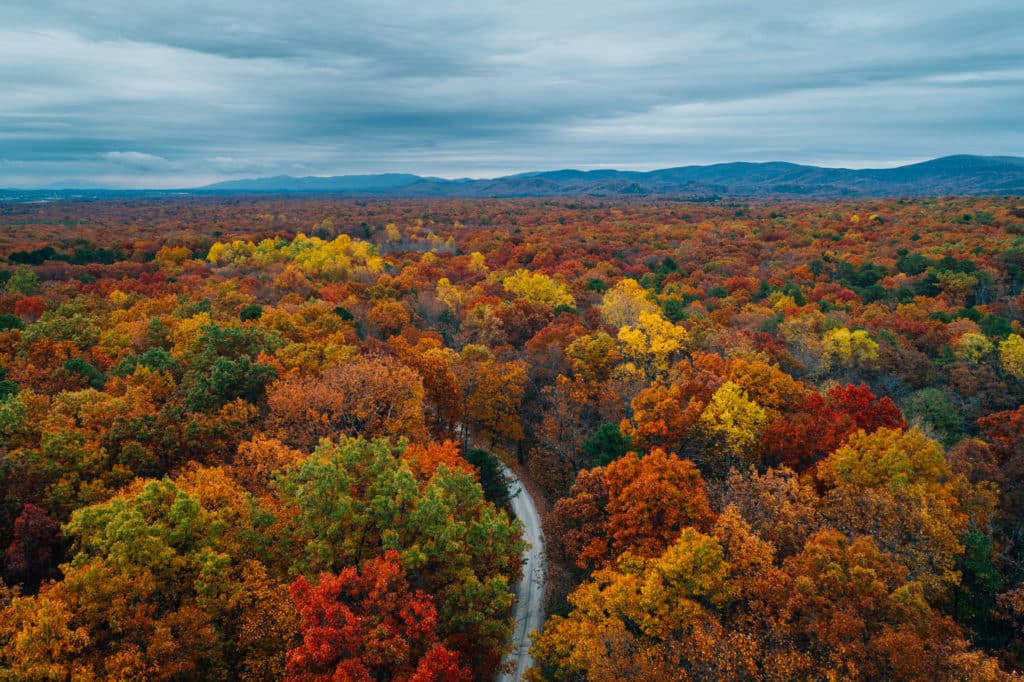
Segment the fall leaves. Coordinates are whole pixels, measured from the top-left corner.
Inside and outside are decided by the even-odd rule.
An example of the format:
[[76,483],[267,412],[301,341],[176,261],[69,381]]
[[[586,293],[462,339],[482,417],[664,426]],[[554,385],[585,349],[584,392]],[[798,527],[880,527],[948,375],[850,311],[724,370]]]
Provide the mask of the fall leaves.
[[[973,674],[973,666],[981,666],[999,680],[998,664],[971,653],[964,634],[942,607],[966,574],[958,571],[959,540],[970,520],[961,510],[971,506],[967,497],[984,493],[953,477],[938,444],[915,431],[881,429],[870,435],[861,430],[819,465],[817,479],[825,493],[803,487],[790,472],[732,473],[720,498],[725,507],[716,519],[706,500],[703,481],[692,464],[656,450],[642,459],[633,454],[606,467],[581,473],[570,497],[559,501],[547,525],[560,553],[585,571],[583,581],[568,598],[568,616],[552,616],[533,650],[541,665],[534,678],[614,680],[626,675],[647,679],[656,675],[674,680],[721,679],[941,679]],[[624,508],[614,483],[620,462],[632,488]],[[688,490],[674,486],[671,471],[693,471]],[[664,509],[647,511],[665,499],[677,500]]]
[[[538,643],[536,676],[564,679],[993,679],[1022,666],[1024,472],[1024,249],[1019,207],[1009,198],[738,206],[714,202],[490,201],[369,202],[266,197],[225,203],[185,201],[43,205],[0,215],[0,285],[0,678],[116,678],[488,680],[506,648],[513,583],[519,572],[519,528],[497,506],[508,502],[494,454],[519,465],[545,503],[553,616]],[[963,215],[986,215],[985,231],[963,222]]]
[[459,664],[458,655],[437,642],[437,610],[429,596],[421,591],[411,592],[397,552],[390,550],[382,557],[365,562],[360,572],[350,566],[337,575],[321,574],[315,587],[301,576],[289,588],[302,620],[303,642],[288,653],[287,668],[288,679],[300,682],[323,680],[374,680],[384,678],[398,682],[469,682],[471,673]]
[[424,389],[420,377],[412,370],[392,359],[386,358],[357,358],[339,365],[326,367],[320,376],[288,376],[267,388],[270,430],[285,443],[303,450],[311,449],[323,438],[339,435],[377,437],[405,437],[422,441],[427,433],[423,418]]
[[[63,567],[63,580],[45,586],[36,597],[14,597],[3,609],[3,665],[17,676],[99,675],[117,678],[133,674],[155,679],[182,676],[212,679],[244,678],[335,679],[340,670],[356,679],[468,681],[470,668],[486,669],[500,658],[508,632],[509,582],[518,576],[519,527],[485,501],[474,474],[450,444],[444,457],[460,465],[453,469],[443,462],[416,477],[389,441],[352,439],[320,446],[310,457],[279,469],[271,488],[255,494],[244,489],[227,468],[192,468],[175,480],[140,481],[112,500],[75,511],[65,529],[72,541],[73,560]],[[27,511],[17,546],[30,561],[40,538],[57,531],[34,511]],[[247,447],[273,451],[281,446],[259,441]],[[427,452],[409,454],[421,466]]]

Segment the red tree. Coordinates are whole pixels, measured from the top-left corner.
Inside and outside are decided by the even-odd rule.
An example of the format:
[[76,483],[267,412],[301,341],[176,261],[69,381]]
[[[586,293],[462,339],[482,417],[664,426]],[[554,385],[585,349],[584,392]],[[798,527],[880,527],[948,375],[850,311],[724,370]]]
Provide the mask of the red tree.
[[907,424],[901,412],[891,399],[874,395],[866,385],[834,386],[825,396],[813,393],[805,399],[794,414],[780,416],[767,427],[762,437],[763,456],[766,462],[788,466],[799,472],[805,471],[826,455],[842,445],[851,434],[860,429],[870,433],[882,427],[906,430]]
[[60,560],[64,538],[57,524],[48,517],[47,512],[35,505],[27,503],[22,506],[22,511],[14,523],[14,533],[13,540],[6,550],[4,558],[4,574],[10,583],[23,583],[27,591],[34,591],[44,580],[58,576],[56,567]]
[[290,591],[301,617],[302,644],[288,652],[287,678],[296,682],[463,682],[470,679],[470,673],[459,663],[457,655],[438,643],[436,631],[437,613],[430,596],[423,592],[410,590],[398,553],[392,550],[383,556],[366,562],[361,572],[352,567],[344,569],[338,575],[320,574],[318,585],[312,585],[302,576],[292,584]]

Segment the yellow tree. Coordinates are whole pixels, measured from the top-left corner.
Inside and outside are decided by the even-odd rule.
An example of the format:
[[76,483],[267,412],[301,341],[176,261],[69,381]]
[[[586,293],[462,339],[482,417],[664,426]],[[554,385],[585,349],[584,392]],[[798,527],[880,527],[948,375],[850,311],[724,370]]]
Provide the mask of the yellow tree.
[[1004,371],[1015,378],[1020,379],[1024,379],[1024,338],[1017,334],[1010,334],[1007,338],[1000,343],[998,348],[999,352],[1000,363]]
[[487,271],[486,259],[483,254],[478,251],[474,251],[470,255],[469,269],[474,272],[482,273]]
[[940,271],[936,273],[939,288],[951,297],[956,304],[962,306],[966,303],[967,299],[974,290],[978,283],[978,278],[973,275],[966,273],[946,271]]
[[575,300],[563,283],[559,283],[543,273],[532,273],[525,269],[519,269],[512,275],[505,278],[503,282],[503,288],[507,291],[538,305],[554,308],[560,305],[575,307]]
[[585,381],[593,383],[603,383],[608,381],[615,366],[621,358],[616,340],[603,331],[599,331],[589,335],[580,337],[571,342],[564,351],[576,376]]
[[754,463],[758,439],[767,421],[767,414],[757,403],[749,398],[747,392],[731,381],[726,381],[714,394],[697,421],[697,428],[706,440],[704,458],[715,472],[724,475],[732,467],[742,463]]
[[985,335],[979,332],[969,332],[964,334],[954,342],[953,346],[955,355],[958,359],[971,364],[978,364],[984,360],[994,349],[993,345]]
[[822,344],[822,358],[826,366],[837,366],[843,368],[850,369],[867,365],[878,359],[878,345],[865,330],[856,330],[852,331],[844,327],[837,329],[833,329],[825,334]]
[[602,319],[608,324],[614,327],[633,326],[638,324],[641,313],[655,313],[659,310],[650,293],[646,290],[635,280],[627,278],[619,281],[612,288],[605,292],[601,306]]
[[460,313],[464,298],[463,292],[452,284],[448,278],[445,277],[438,280],[435,291],[435,298],[440,302],[447,306],[457,317]]
[[688,334],[684,328],[676,325],[666,319],[658,312],[641,311],[635,327],[627,325],[620,328],[618,335],[623,355],[631,360],[639,367],[643,368],[649,377],[668,371],[671,358],[682,350],[688,339]]
[[193,254],[189,249],[183,246],[173,247],[165,245],[159,249],[154,259],[163,269],[169,272],[176,273],[181,272],[181,267],[183,262],[191,258]]
[[729,636],[715,611],[731,603],[737,594],[730,580],[732,568],[718,539],[686,527],[660,557],[643,559],[627,553],[618,559],[617,566],[600,570],[568,597],[572,610],[567,617],[552,616],[531,650],[547,674],[542,678],[540,669],[532,671],[530,680],[551,679],[562,681],[585,679],[595,682],[610,682],[627,679],[654,682],[658,680],[742,679],[745,675],[756,680],[756,660],[750,638]]
[[853,434],[848,442],[819,463],[816,476],[827,488],[821,508],[829,524],[852,537],[869,534],[881,548],[910,569],[910,579],[921,581],[929,598],[941,597],[961,579],[956,563],[964,548],[960,539],[968,526],[969,518],[962,510],[969,500],[957,498],[972,495],[973,487],[960,475],[954,475],[939,443],[927,437],[916,427],[910,431],[882,428],[868,434],[862,431]]

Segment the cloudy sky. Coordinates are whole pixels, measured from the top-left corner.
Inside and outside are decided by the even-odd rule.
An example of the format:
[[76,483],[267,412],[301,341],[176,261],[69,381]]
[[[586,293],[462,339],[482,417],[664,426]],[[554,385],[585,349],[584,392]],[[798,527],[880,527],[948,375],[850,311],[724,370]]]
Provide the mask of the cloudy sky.
[[849,167],[883,167],[954,153],[1024,155],[1024,4],[1019,0],[842,0],[631,0],[528,0],[504,1],[423,0],[2,0],[0,11],[0,187],[35,187],[58,183],[160,188],[192,186],[229,178],[277,175],[327,175],[397,171],[452,177],[486,177],[527,170],[608,167],[641,169],[736,160],[783,160]]

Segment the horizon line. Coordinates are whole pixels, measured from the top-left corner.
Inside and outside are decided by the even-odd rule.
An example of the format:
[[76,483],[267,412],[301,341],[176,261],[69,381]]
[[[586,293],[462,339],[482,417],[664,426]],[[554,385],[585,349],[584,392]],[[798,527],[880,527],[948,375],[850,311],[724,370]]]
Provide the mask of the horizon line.
[[867,171],[899,169],[931,162],[959,158],[1002,159],[1024,159],[1024,155],[955,153],[939,156],[877,162],[862,166],[839,161],[801,162],[783,160],[755,161],[737,160],[677,165],[659,165],[632,167],[597,164],[583,164],[538,170],[506,171],[496,175],[492,173],[475,176],[460,174],[450,175],[393,170],[370,172],[345,172],[326,175],[290,175],[285,173],[257,176],[236,176],[198,185],[154,187],[132,187],[120,185],[96,184],[71,185],[78,180],[52,180],[47,185],[27,186],[0,186],[0,191],[43,192],[93,191],[126,192],[180,192],[201,191],[216,185],[240,182],[271,180],[281,178],[296,180],[318,179],[323,180],[342,178],[366,178],[401,175],[413,176],[420,180],[450,182],[500,180],[525,176],[564,172],[590,173],[603,171],[629,173],[652,173],[657,171],[737,165],[750,165],[761,166],[779,164],[838,171]]

